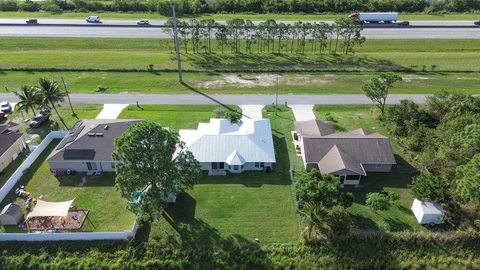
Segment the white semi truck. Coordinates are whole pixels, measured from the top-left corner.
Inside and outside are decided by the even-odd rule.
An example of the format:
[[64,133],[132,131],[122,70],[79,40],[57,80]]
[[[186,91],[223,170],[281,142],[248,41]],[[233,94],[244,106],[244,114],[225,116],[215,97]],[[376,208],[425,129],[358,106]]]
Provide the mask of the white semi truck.
[[[372,12],[368,13],[353,13],[348,17],[353,18],[357,18],[361,23],[368,24],[366,23],[375,24],[384,24],[397,23],[398,15],[398,13],[396,12]],[[404,21],[400,22],[398,22],[398,24],[408,25],[408,22]]]

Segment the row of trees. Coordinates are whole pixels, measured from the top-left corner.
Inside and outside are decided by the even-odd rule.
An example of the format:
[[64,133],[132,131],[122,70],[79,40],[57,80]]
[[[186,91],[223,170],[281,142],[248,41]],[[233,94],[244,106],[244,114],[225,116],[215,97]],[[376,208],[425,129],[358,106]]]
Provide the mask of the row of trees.
[[[365,0],[361,1],[355,0],[217,0],[213,1],[199,0],[172,0],[180,14],[223,13],[251,12],[258,13],[285,13],[289,12],[318,13],[326,12],[339,13],[345,13],[355,11],[387,11],[410,12],[436,12],[440,11],[455,12],[462,12],[480,10],[480,2],[476,0],[435,0],[431,1],[419,0]],[[171,15],[170,0],[113,0],[109,1],[87,0],[73,0],[69,1],[59,0],[34,1],[0,0],[0,11],[15,11],[19,10],[30,11],[36,11],[43,10],[52,12],[73,11],[80,11],[84,12],[93,11],[149,12],[154,12],[169,16]]]
[[57,109],[57,104],[63,102],[68,92],[62,90],[57,82],[46,78],[40,78],[38,84],[39,85],[23,85],[19,90],[13,93],[19,98],[19,102],[16,105],[16,109],[22,113],[24,112],[28,114],[30,112],[36,115],[38,110],[46,108],[53,108],[55,111],[58,117],[65,127],[68,128],[63,120]]
[[404,100],[399,104],[386,108],[384,119],[391,133],[396,136],[403,145],[414,153],[422,169],[421,173],[412,184],[412,192],[416,198],[427,199],[443,203],[470,204],[480,208],[480,97],[461,94],[452,94],[445,91],[428,97],[425,104],[421,106],[409,100]]
[[[356,45],[360,45],[365,42],[365,37],[361,36],[362,27],[358,20],[350,18],[337,19],[333,25],[304,22],[296,22],[292,24],[277,23],[273,18],[255,25],[251,20],[237,19],[227,20],[225,25],[212,20],[201,20],[177,21],[178,32],[184,52],[202,53],[211,53],[216,50],[224,53],[226,49],[233,53],[243,52],[248,53],[304,53],[307,46],[311,46],[311,51],[321,53],[327,52],[348,54],[353,52]],[[163,30],[173,36],[173,20],[169,20]]]

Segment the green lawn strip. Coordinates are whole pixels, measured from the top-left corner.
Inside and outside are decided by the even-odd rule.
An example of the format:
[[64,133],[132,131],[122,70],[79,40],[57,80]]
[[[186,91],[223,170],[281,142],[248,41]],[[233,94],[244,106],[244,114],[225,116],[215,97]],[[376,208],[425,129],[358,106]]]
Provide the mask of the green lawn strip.
[[[69,91],[80,93],[94,93],[98,86],[108,87],[107,93],[168,93],[191,94],[191,90],[178,83],[178,75],[174,72],[161,72],[156,74],[147,72],[37,72],[7,71],[0,73],[0,79],[2,86],[6,87],[11,91],[18,89],[24,84],[36,84],[39,78],[43,76],[59,81],[63,75],[69,86]],[[333,72],[320,72],[314,73],[301,72],[297,73],[281,73],[279,81],[279,94],[362,94],[360,89],[364,82],[376,74],[368,72],[353,72],[349,73]],[[222,94],[273,94],[277,91],[276,82],[276,76],[272,73],[220,73],[198,72],[184,72],[184,79],[190,86],[202,92],[211,94],[215,93]],[[451,92],[474,94],[479,92],[480,73],[442,73],[431,72],[427,73],[402,73],[403,81],[395,84],[389,93],[396,94],[418,94],[435,93],[447,88]],[[233,76],[237,78],[239,74],[246,77],[259,77],[255,85],[251,85],[252,81],[242,84],[227,80]],[[66,104],[62,107],[68,117],[68,105]]]
[[[163,126],[171,128],[176,131],[187,128],[192,129],[196,128],[200,122],[209,122],[209,119],[215,117],[215,110],[223,106],[218,105],[140,105],[140,108],[136,105],[130,105],[122,111],[118,118],[121,119],[143,119],[159,123]],[[240,107],[233,105],[225,105],[224,109],[227,111],[230,109],[240,112]]]
[[[336,56],[325,54],[311,53],[310,44],[306,44],[306,54],[288,53],[273,54],[269,53],[257,53],[254,46],[252,54],[238,54],[224,53],[202,54],[185,53],[182,48],[184,70],[211,71],[284,71],[288,72],[297,71],[371,71],[381,70],[446,71],[480,71],[475,60],[479,58],[480,53],[477,49],[480,45],[480,40],[458,40],[454,42],[445,39],[435,40],[403,40],[369,40],[361,47],[355,48],[357,54],[346,56]],[[0,55],[3,70],[27,70],[31,71],[80,70],[110,71],[114,70],[137,71],[146,71],[150,64],[155,71],[176,70],[176,59],[172,51],[173,46],[171,40],[163,39],[121,39],[59,38],[2,38],[1,42]]]
[[[225,177],[204,175],[192,191],[180,195],[176,204],[170,208],[165,216],[151,225],[150,239],[169,239],[183,244],[194,245],[221,245],[228,237],[244,238],[250,241],[258,237],[262,243],[274,243],[295,242],[299,237],[298,227],[288,171],[290,166],[283,133],[274,133],[277,162],[271,174],[248,172],[236,175],[232,174]],[[208,122],[210,118],[215,116],[214,110],[219,107],[215,105],[188,106],[184,105],[141,105],[143,110],[135,105],[131,105],[121,113],[120,118],[142,118],[160,123],[175,130],[182,128],[196,128],[199,122]],[[228,107],[239,111],[237,105]]]
[[[83,19],[92,14],[100,16],[102,20],[119,19],[128,19],[132,20],[147,19],[153,20],[154,19],[165,20],[168,18],[158,13],[132,13],[110,12],[74,12],[65,12],[61,14],[53,14],[46,12],[0,12],[0,18],[68,18]],[[188,19],[192,18],[201,19],[205,19],[226,20],[236,18],[240,18],[254,20],[265,20],[270,19],[290,21],[302,20],[301,21],[333,20],[346,17],[350,14],[306,14],[302,13],[282,14],[275,13],[265,14],[243,13],[237,13],[235,14],[203,14],[188,16],[180,16],[181,19]],[[478,20],[478,14],[474,13],[457,13],[435,14],[413,13],[401,13],[398,20],[430,20],[434,21],[439,20]]]
[[[106,174],[100,177],[86,176],[82,174],[71,176],[55,177],[51,172],[46,158],[59,142],[61,140],[54,140],[42,153],[35,163],[30,167],[28,171],[21,179],[17,186],[25,185],[27,190],[35,198],[42,196],[43,200],[56,202],[74,199],[74,209],[85,209],[90,211],[87,219],[82,230],[89,231],[122,231],[131,229],[135,220],[135,216],[125,208],[127,203],[114,188],[114,174]],[[23,206],[23,201],[14,195],[14,188],[2,203],[2,205],[15,200],[19,205]],[[3,230],[10,231],[19,231],[15,226],[5,226]],[[78,186],[82,177],[86,177],[86,183],[83,187]]]
[[0,172],[0,188],[3,187],[3,186],[6,182],[17,169],[25,159],[26,157],[25,153],[20,153],[17,158],[8,165],[4,170]]
[[[408,186],[411,182],[412,173],[401,173],[396,170],[390,173],[369,173],[367,177],[361,178],[360,188],[346,188],[346,190],[354,193],[355,197],[355,202],[349,210],[353,214],[355,227],[362,229],[384,230],[397,231],[424,231],[426,229],[419,225],[413,215],[410,209],[413,199]],[[332,117],[335,128],[339,131],[348,131],[361,128],[371,132],[376,132],[388,136],[386,128],[379,122],[373,118],[370,112],[373,106],[365,105],[315,105],[314,112],[318,119],[325,120],[327,112]],[[365,205],[365,197],[368,192],[377,192],[382,190],[393,191],[400,195],[401,199],[397,202],[388,210],[375,213]],[[407,155],[400,145],[399,145],[391,138],[392,147],[398,164],[403,167],[409,166],[407,161],[408,159]]]

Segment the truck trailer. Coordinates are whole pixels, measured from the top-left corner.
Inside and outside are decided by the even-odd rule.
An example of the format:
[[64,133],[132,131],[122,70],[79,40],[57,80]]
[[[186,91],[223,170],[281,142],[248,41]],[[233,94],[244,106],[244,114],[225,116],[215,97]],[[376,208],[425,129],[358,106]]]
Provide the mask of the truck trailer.
[[369,13],[353,13],[348,17],[352,18],[356,18],[362,23],[384,23],[382,24],[396,23],[398,17],[398,13],[396,12],[373,12]]

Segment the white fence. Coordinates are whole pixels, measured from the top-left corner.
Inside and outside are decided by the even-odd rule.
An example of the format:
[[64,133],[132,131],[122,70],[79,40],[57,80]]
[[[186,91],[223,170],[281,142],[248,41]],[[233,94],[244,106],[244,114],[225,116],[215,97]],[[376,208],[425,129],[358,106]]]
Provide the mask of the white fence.
[[66,131],[51,131],[45,138],[35,149],[24,161],[17,169],[7,181],[0,189],[0,202],[3,200],[24,174],[25,170],[29,168],[36,160],[40,155],[48,146],[54,139],[59,139],[64,137],[68,132]]
[[[75,241],[82,240],[123,240],[134,237],[138,228],[136,221],[131,230],[118,232],[75,232],[59,233],[51,232],[29,233],[0,233],[0,241],[58,241],[71,240]],[[51,131],[45,138],[32,152],[18,168],[7,181],[0,190],[0,201],[1,203],[11,190],[18,182],[24,174],[25,170],[29,168],[54,139],[64,138],[68,131]]]

